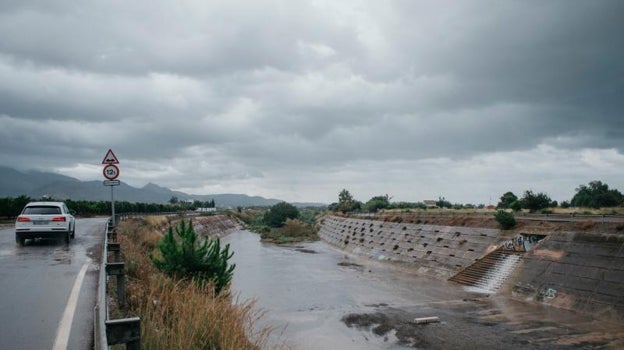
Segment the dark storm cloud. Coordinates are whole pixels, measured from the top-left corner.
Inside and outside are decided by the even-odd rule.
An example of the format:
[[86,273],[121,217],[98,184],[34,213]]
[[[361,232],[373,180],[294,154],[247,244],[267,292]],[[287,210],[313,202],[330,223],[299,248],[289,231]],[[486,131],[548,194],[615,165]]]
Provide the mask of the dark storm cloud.
[[[6,166],[52,168],[61,161],[72,163],[57,168],[91,171],[84,164],[97,164],[106,148],[115,146],[132,168],[124,174],[174,187],[228,189],[227,185],[214,186],[219,181],[259,192],[273,180],[303,182],[299,172],[308,172],[325,185],[306,184],[312,188],[332,188],[327,183],[356,180],[358,171],[379,174],[384,164],[403,164],[407,174],[455,161],[468,169],[470,160],[497,166],[505,162],[499,154],[516,154],[526,157],[551,157],[561,165],[573,168],[595,156],[612,165],[603,171],[612,177],[624,148],[623,98],[624,84],[623,1],[467,1],[448,5],[433,1],[295,2],[268,0],[249,3],[189,1],[79,2],[2,1],[0,12],[0,159]],[[566,155],[577,160],[574,166],[561,161]],[[542,167],[544,176],[554,176],[548,167]]]
[[325,42],[348,48],[354,40],[349,30],[334,25],[305,3],[291,4],[278,1],[265,1],[242,4],[231,3],[139,1],[128,3],[116,3],[87,1],[78,3],[71,2],[51,7],[45,2],[40,6],[24,6],[17,4],[3,13],[0,29],[0,48],[17,58],[43,65],[69,67],[80,70],[117,74],[140,75],[156,71],[195,76],[224,74],[244,70],[252,70],[267,66],[288,70],[303,66],[310,60],[297,50],[298,41]]
[[[410,38],[422,36],[418,26],[414,30],[406,31],[399,28],[395,31],[398,45],[420,53],[413,61],[413,68],[424,74],[449,74],[460,83],[459,93],[449,96],[447,108],[477,107],[498,102],[525,104],[552,109],[552,114],[546,118],[553,119],[549,132],[553,135],[566,134],[573,130],[586,129],[610,138],[604,143],[623,149],[622,138],[614,137],[623,127],[621,112],[624,105],[621,94],[624,89],[624,53],[621,34],[624,30],[624,22],[619,20],[624,12],[624,3],[617,1],[579,2],[579,1],[549,2],[478,2],[464,3],[466,12],[452,10],[445,14],[435,11],[447,20],[434,27],[428,27],[428,34],[439,38],[436,43],[423,48],[420,41]],[[414,13],[419,9],[417,3],[406,2]],[[404,56],[405,64],[410,64],[408,57]]]

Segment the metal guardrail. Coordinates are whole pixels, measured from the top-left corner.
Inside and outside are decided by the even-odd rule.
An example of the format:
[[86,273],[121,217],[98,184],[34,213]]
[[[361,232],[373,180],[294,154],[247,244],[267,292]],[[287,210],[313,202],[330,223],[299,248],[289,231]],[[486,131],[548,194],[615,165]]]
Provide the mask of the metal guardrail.
[[[125,344],[127,350],[140,350],[141,346],[140,333],[140,318],[136,317],[117,319],[110,319],[107,288],[107,283],[110,276],[116,276],[117,296],[117,302],[120,307],[125,306],[125,268],[124,263],[120,261],[120,246],[116,239],[117,233],[111,217],[107,223],[106,232],[102,252],[102,261],[100,267],[99,279],[96,305],[94,309],[94,350],[108,350],[110,346],[118,344]],[[113,253],[113,261],[109,261],[109,253]],[[113,222],[120,222],[116,220]]]
[[[139,317],[135,317],[119,319],[111,319],[108,302],[109,298],[107,284],[110,276],[116,276],[116,289],[117,304],[121,307],[125,307],[125,265],[120,258],[121,247],[117,240],[117,232],[114,224],[128,219],[154,215],[161,216],[193,216],[201,214],[196,212],[163,212],[159,213],[123,213],[115,215],[115,220],[109,218],[106,228],[106,233],[102,250],[102,260],[100,268],[96,307],[94,309],[94,350],[108,350],[111,345],[124,344],[127,350],[140,350],[141,346],[141,321]],[[113,253],[113,260],[109,261],[109,253]]]

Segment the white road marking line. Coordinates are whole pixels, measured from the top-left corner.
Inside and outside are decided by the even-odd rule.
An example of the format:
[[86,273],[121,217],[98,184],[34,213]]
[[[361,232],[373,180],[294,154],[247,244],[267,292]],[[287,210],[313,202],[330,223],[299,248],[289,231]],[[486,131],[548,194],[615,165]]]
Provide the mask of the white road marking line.
[[81,288],[86,272],[88,268],[88,264],[85,264],[81,269],[76,279],[69,298],[62,318],[57,331],[56,339],[54,343],[53,350],[65,350],[67,349],[71,327]]

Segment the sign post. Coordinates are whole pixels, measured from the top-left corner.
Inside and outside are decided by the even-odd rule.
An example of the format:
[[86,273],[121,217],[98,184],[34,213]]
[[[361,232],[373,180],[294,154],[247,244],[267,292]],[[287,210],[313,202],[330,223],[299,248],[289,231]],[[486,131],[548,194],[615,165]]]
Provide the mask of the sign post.
[[104,186],[110,186],[111,190],[111,206],[112,218],[111,222],[114,228],[116,224],[115,215],[115,206],[114,187],[120,185],[120,181],[116,179],[119,177],[120,171],[118,166],[119,162],[117,158],[111,149],[109,149],[101,163],[104,165],[103,174],[106,180],[103,183]]

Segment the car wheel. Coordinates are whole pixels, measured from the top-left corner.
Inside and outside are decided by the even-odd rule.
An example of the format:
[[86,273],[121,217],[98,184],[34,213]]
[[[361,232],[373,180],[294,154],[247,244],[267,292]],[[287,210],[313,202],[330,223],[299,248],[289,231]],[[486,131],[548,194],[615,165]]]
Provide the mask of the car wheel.
[[71,233],[69,231],[64,234],[63,239],[65,244],[69,244],[70,242]]
[[75,224],[73,228],[74,229],[72,229],[70,238],[73,239],[75,238]]
[[16,243],[20,245],[20,246],[24,246],[25,244],[25,239],[16,235]]

